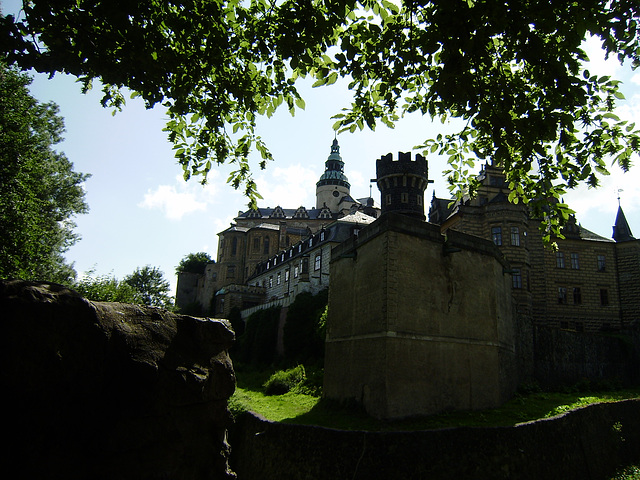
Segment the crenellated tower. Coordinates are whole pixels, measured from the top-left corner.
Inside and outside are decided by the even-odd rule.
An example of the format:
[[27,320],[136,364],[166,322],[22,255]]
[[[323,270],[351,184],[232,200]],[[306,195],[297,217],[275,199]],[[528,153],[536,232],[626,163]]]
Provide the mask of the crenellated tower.
[[344,163],[340,155],[340,148],[337,139],[334,139],[329,157],[325,163],[325,170],[316,185],[316,208],[320,209],[324,206],[328,207],[334,213],[338,211],[338,205],[344,197],[350,195],[350,185],[344,171]]
[[416,154],[414,161],[409,153],[399,152],[398,159],[394,160],[392,154],[383,155],[376,163],[377,186],[381,193],[382,214],[390,212],[394,212],[425,220],[424,207],[424,193],[429,183],[434,182],[428,179],[428,161],[420,154]]

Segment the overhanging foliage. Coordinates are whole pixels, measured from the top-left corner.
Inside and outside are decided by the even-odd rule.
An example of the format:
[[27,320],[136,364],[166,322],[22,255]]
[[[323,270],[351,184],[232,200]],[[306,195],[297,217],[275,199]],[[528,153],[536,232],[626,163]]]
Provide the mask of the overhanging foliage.
[[317,87],[335,83],[339,77],[347,78],[354,97],[352,105],[335,117],[337,131],[375,128],[379,121],[390,126],[405,113],[417,111],[429,117],[462,119],[465,126],[455,134],[415,140],[428,152],[447,156],[450,189],[460,197],[474,193],[473,166],[476,159],[488,159],[504,167],[512,190],[511,201],[529,203],[534,215],[548,217],[548,226],[555,227],[569,216],[569,207],[557,201],[567,189],[585,183],[594,187],[614,164],[626,171],[631,165],[632,154],[640,149],[640,131],[615,116],[615,103],[622,98],[617,79],[596,76],[585,70],[587,58],[581,44],[588,35],[599,37],[606,52],[637,67],[640,62],[640,4],[635,0],[583,0],[561,1],[513,0],[422,0],[395,2],[384,0],[216,0],[152,0],[145,2],[90,0],[25,1],[25,20],[3,17],[0,26],[4,51],[10,61],[51,74],[62,71],[80,77],[88,89],[95,78],[104,84],[103,104],[118,107],[125,103],[121,90],[124,86],[143,98],[149,107],[160,103],[168,109],[167,132],[186,177],[207,173],[215,165],[229,162],[236,165],[228,180],[236,189],[242,187],[253,205],[260,196],[251,175],[249,153],[259,151],[261,169],[273,158],[256,128],[256,116],[270,117],[282,105],[292,113],[305,106],[295,84],[299,78],[312,77]]

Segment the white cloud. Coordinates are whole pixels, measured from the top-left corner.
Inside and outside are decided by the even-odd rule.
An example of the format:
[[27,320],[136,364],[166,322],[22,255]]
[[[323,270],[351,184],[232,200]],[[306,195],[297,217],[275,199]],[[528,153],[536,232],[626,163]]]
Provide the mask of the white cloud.
[[286,167],[277,167],[269,170],[267,174],[268,178],[264,176],[257,178],[258,191],[262,195],[263,199],[258,201],[259,206],[266,207],[274,207],[279,205],[285,208],[295,208],[302,206],[308,208],[315,207],[315,185],[320,175],[312,169],[304,167],[299,163]]
[[635,73],[631,78],[631,83],[633,83],[639,85],[640,85],[640,73]]
[[146,193],[142,202],[137,205],[140,207],[150,209],[158,209],[162,211],[169,220],[180,220],[184,215],[198,211],[202,211],[206,210],[206,203],[197,200],[194,194],[185,192],[178,192],[175,186],[165,185],[160,185],[154,190],[150,190]]
[[181,220],[183,216],[196,212],[202,212],[206,211],[208,205],[215,202],[218,191],[218,189],[212,180],[219,176],[215,172],[209,175],[209,183],[203,186],[195,179],[185,182],[181,175],[175,176],[175,183],[172,185],[160,185],[153,189],[149,189],[145,195],[143,201],[138,203],[138,207],[154,210],[159,210],[164,214],[167,219],[177,221]]

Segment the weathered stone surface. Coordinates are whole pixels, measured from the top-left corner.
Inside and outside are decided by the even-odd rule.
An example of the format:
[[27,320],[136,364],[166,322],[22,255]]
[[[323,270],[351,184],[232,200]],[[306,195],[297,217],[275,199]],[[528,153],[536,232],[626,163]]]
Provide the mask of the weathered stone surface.
[[232,466],[241,480],[284,479],[290,480],[383,479],[475,480],[575,480],[612,478],[617,468],[640,461],[640,399],[588,406],[553,418],[509,427],[475,428],[465,427],[424,431],[386,432],[344,431],[311,426],[269,422],[250,413],[244,414],[233,428],[231,438],[233,449],[231,458]]
[[1,280],[0,299],[2,370],[0,374],[7,420],[3,431],[9,445],[4,470],[11,478],[84,479],[215,479],[236,477],[228,468],[229,449],[226,440],[226,429],[230,422],[227,401],[235,389],[235,376],[227,351],[234,340],[234,333],[226,321],[176,315],[161,309],[123,304],[89,302],[73,291],[56,284],[26,282],[19,280]]
[[446,238],[441,235],[439,226],[389,212],[364,229],[357,236],[332,250],[331,275],[324,370],[324,396],[339,401],[355,401],[363,405],[368,414],[380,419],[394,419],[451,410],[481,409],[500,406],[512,396],[517,384],[516,339],[510,276],[504,273],[507,265],[492,242],[451,231]]

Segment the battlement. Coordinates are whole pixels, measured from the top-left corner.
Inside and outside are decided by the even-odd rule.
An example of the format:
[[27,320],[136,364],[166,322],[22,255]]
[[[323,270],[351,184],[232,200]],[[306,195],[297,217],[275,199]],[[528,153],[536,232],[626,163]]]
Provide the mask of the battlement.
[[378,179],[390,175],[410,175],[422,177],[428,179],[428,163],[424,156],[418,153],[413,160],[410,152],[399,152],[397,160],[392,157],[394,156],[390,153],[381,157],[376,163],[376,171]]

